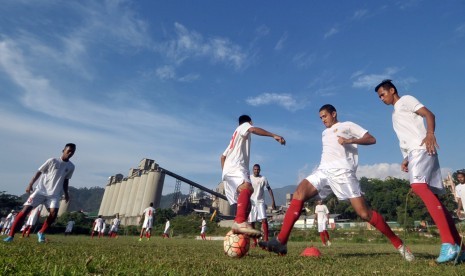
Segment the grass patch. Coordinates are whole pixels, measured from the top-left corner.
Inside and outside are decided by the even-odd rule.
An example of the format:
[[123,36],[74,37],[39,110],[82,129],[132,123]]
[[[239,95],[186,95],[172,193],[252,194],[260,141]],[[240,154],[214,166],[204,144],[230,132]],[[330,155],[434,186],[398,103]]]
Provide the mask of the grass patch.
[[[35,235],[21,240],[17,235],[14,242],[8,244],[1,242],[0,247],[0,275],[240,275],[302,275],[306,274],[319,275],[391,275],[395,274],[412,275],[459,275],[463,273],[464,265],[454,266],[452,264],[438,265],[433,262],[439,252],[439,242],[433,244],[417,242],[409,245],[416,256],[416,260],[411,263],[405,262],[397,251],[386,241],[381,240],[369,241],[370,237],[365,235],[361,241],[355,235],[352,242],[341,239],[344,235],[341,231],[341,237],[336,236],[331,247],[321,247],[317,241],[291,241],[288,245],[288,256],[280,257],[257,248],[251,248],[248,256],[241,259],[233,259],[224,255],[222,241],[205,241],[183,238],[162,239],[154,236],[150,241],[144,240],[138,243],[138,236],[121,236],[117,239],[99,238],[91,239],[87,236],[78,236],[46,235],[51,240],[45,244],[38,244]],[[300,252],[312,243],[322,251],[322,258],[299,257]]]

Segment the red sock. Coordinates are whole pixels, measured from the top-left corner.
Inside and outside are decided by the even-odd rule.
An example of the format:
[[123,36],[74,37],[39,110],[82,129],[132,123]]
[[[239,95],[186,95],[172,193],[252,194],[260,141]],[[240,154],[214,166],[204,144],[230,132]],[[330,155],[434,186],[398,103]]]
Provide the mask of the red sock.
[[327,230],[323,230],[325,231],[323,232],[327,241],[329,241],[330,240],[328,231]]
[[324,232],[320,232],[319,234],[320,236],[321,242],[322,240],[323,245],[326,245],[325,236]]
[[30,233],[32,226],[29,226],[27,229],[26,236],[29,237],[30,235]]
[[372,217],[369,223],[377,229],[387,237],[391,242],[396,249],[403,244],[402,240],[395,234],[387,224],[384,219],[380,214],[375,211],[372,211]]
[[262,223],[262,227],[264,235],[263,237],[264,241],[268,241],[269,236],[268,235],[268,224],[267,220],[263,220]]
[[252,191],[247,189],[243,189],[239,194],[237,201],[237,210],[236,215],[235,222],[240,223],[245,222],[247,219],[250,212],[250,198],[252,194]]
[[[418,195],[423,201],[439,231],[440,237],[442,243],[456,244],[452,231],[452,227],[450,227],[448,222],[446,212],[447,212],[435,194],[428,188],[427,184],[421,183],[412,183],[411,186],[414,193]],[[453,228],[456,232],[455,226]]]
[[277,237],[281,244],[287,244],[288,239],[292,230],[293,226],[300,216],[301,211],[304,203],[302,200],[292,199],[289,207],[285,214],[284,220],[282,225],[281,230]]
[[14,237],[16,227],[22,223],[26,215],[25,214],[22,210],[21,212],[19,212],[14,221],[11,227],[10,228],[9,236],[12,237]]
[[49,221],[50,217],[46,217],[48,218],[44,221],[44,223],[42,227],[39,231],[40,233],[44,233],[49,226]]

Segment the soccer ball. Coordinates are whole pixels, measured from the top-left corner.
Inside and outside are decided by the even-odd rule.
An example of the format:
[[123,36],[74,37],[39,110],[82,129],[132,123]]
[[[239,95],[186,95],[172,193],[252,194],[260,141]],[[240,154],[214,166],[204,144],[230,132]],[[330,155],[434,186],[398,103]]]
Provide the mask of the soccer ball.
[[250,239],[247,235],[239,234],[234,234],[231,229],[226,235],[224,239],[224,253],[230,257],[236,258],[240,258],[247,254],[250,244]]

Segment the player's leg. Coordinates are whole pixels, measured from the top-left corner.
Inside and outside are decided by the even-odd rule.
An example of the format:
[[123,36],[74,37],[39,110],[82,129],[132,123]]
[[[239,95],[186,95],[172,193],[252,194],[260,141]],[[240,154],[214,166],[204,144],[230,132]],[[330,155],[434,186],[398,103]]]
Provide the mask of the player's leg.
[[23,224],[24,220],[33,208],[31,205],[25,205],[15,218],[12,224],[9,228],[9,230],[8,237],[3,240],[7,242],[12,240],[15,234],[15,232],[18,226]]
[[237,211],[235,221],[240,224],[241,223],[246,222],[247,219],[249,215],[251,207],[250,198],[253,192],[253,188],[251,184],[251,183],[244,181],[237,189],[238,193],[237,206]]
[[318,194],[318,190],[312,185],[308,179],[303,179],[299,184],[294,193],[289,207],[285,214],[282,226],[277,238],[271,240],[267,242],[263,241],[259,242],[260,247],[267,250],[283,255],[287,254],[287,249],[286,245],[288,241],[290,234],[295,223],[300,216],[301,211],[303,207],[304,202]]
[[269,239],[269,233],[268,233],[269,231],[268,222],[266,218],[264,219],[262,219],[262,228],[264,235],[263,234],[263,239],[264,241],[268,241]]

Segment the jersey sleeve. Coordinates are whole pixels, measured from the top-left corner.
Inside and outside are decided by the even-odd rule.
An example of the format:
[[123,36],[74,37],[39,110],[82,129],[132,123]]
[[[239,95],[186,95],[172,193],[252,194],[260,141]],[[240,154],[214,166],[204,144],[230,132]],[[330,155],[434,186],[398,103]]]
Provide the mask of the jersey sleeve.
[[74,168],[75,169],[74,165],[72,165],[71,168],[67,174],[65,178],[65,179],[69,179],[67,180],[71,179],[74,172]]
[[39,167],[38,171],[40,171],[42,173],[47,173],[49,169],[52,162],[53,158],[48,159],[44,164],[43,164]]
[[264,175],[263,178],[264,185],[266,188],[266,189],[270,190],[271,188],[267,179]]
[[406,95],[402,97],[403,99],[403,106],[408,110],[412,112],[416,112],[417,111],[421,108],[425,106],[419,102],[415,97],[408,95]]
[[244,136],[248,135],[248,131],[252,126],[251,124],[247,122],[242,124],[240,129],[239,130],[239,135]]
[[358,139],[363,137],[368,131],[357,124],[356,124],[352,122],[346,122],[348,123],[349,131],[349,135],[353,137]]

